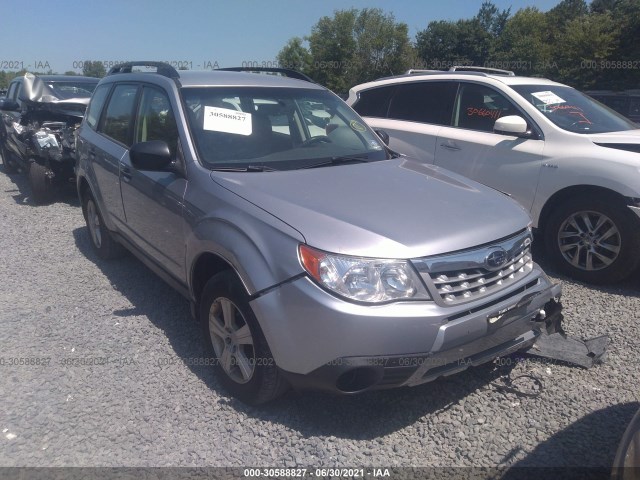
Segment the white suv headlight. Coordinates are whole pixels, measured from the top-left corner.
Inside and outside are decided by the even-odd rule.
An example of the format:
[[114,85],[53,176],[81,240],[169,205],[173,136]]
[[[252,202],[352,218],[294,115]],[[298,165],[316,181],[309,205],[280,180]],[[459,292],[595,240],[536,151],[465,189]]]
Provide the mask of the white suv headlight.
[[312,278],[325,288],[338,295],[351,300],[370,303],[380,303],[398,300],[432,300],[413,267],[405,260],[380,259],[346,256],[329,253],[317,250],[302,243],[299,247],[299,257],[302,265]]

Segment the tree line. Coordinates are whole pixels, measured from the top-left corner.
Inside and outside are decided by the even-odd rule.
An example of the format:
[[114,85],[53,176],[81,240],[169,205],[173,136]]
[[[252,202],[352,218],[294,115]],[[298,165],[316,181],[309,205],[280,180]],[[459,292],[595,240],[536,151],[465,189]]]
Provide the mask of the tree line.
[[546,13],[535,7],[523,8],[512,14],[511,9],[501,10],[490,1],[484,1],[475,17],[453,21],[432,21],[411,40],[405,23],[396,21],[393,15],[376,8],[337,10],[332,17],[324,16],[313,26],[309,35],[290,39],[277,55],[279,65],[299,70],[336,92],[346,92],[351,86],[378,78],[402,73],[409,69],[424,69],[443,70],[455,65],[477,66],[510,70],[519,75],[546,77],[582,89],[625,89],[640,88],[640,0],[594,0],[589,4],[583,0],[563,0]]
[[[517,75],[541,76],[583,89],[608,89],[619,90],[640,88],[640,0],[592,0],[589,4],[584,0],[563,0],[547,12],[531,7],[522,8],[512,14],[511,9],[501,10],[490,0],[485,0],[474,17],[453,21],[432,21],[411,40],[406,23],[396,21],[394,15],[377,8],[337,10],[332,17],[324,16],[313,26],[309,36],[291,38],[277,55],[277,65],[301,71],[336,92],[345,93],[351,86],[378,78],[402,73],[410,69],[444,70],[454,65],[477,66],[513,70]],[[82,74],[100,78],[107,73],[101,61],[83,61]],[[17,72],[0,71],[0,89],[6,88],[11,79],[26,72],[22,70]]]

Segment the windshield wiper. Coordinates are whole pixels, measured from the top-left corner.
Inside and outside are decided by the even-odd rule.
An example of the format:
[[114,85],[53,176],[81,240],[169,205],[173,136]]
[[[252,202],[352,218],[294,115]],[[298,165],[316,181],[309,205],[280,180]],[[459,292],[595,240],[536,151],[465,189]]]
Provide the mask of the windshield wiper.
[[308,165],[300,168],[301,169],[306,169],[338,165],[351,162],[355,162],[366,163],[370,161],[366,158],[347,156],[335,156],[326,160],[313,164]]
[[218,167],[212,168],[212,170],[226,172],[258,172],[277,171],[277,169],[268,166],[262,165],[249,165],[245,167]]

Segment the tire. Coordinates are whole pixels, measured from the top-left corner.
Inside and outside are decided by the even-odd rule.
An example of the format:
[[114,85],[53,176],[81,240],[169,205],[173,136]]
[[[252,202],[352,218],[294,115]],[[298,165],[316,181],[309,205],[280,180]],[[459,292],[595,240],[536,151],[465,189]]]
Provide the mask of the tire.
[[204,287],[199,314],[205,350],[221,383],[230,394],[249,405],[258,405],[274,399],[283,394],[288,389],[288,385],[278,370],[264,335],[249,304],[249,296],[235,274],[229,270],[213,276]]
[[3,169],[6,174],[10,174],[14,173],[18,170],[15,165],[9,158],[9,154],[3,144],[0,144],[0,155],[2,158]]
[[115,240],[110,232],[106,227],[101,214],[92,196],[87,193],[83,199],[83,212],[87,226],[92,247],[99,257],[106,260],[117,258],[123,255],[124,251],[123,247]]
[[46,167],[34,161],[29,163],[28,177],[29,185],[30,185],[34,202],[38,205],[43,205],[51,203],[53,201],[55,192],[53,183],[49,175],[49,169]]
[[592,198],[583,197],[570,200],[561,205],[551,214],[545,227],[545,247],[554,264],[564,273],[575,279],[589,283],[600,284],[619,282],[629,276],[636,268],[640,259],[640,225],[637,218],[622,201],[610,197],[596,196]]

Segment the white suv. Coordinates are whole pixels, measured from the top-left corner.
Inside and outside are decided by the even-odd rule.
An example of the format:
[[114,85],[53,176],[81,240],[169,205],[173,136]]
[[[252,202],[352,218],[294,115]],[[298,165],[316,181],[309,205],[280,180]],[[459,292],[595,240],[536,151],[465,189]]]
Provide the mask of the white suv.
[[390,146],[398,152],[452,170],[510,195],[530,211],[536,227],[543,233],[548,253],[558,268],[573,277],[587,282],[602,283],[618,281],[633,273],[640,260],[640,131],[637,125],[571,87],[545,79],[520,77],[503,70],[455,67],[450,71],[410,71],[404,75],[382,79],[351,88],[347,102],[373,127],[388,132]]

